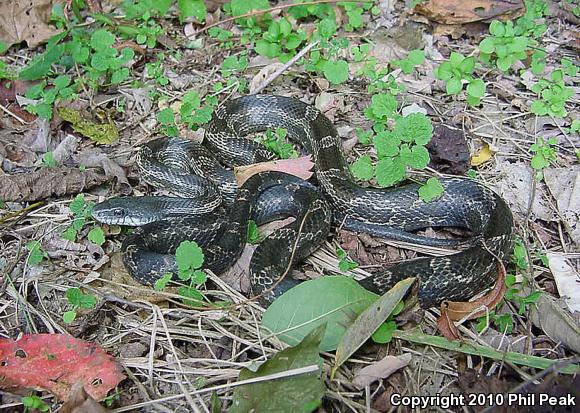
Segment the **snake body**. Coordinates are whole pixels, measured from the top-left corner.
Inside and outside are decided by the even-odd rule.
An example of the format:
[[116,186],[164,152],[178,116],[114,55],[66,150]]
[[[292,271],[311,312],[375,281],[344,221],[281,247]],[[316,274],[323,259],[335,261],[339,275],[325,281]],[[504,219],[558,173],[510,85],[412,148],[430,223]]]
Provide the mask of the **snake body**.
[[[360,187],[352,178],[342,152],[339,136],[331,121],[315,108],[298,100],[280,96],[251,95],[226,102],[216,110],[206,130],[204,155],[184,155],[183,161],[169,161],[169,169],[179,170],[188,167],[188,173],[209,168],[208,183],[199,179],[176,185],[178,172],[164,173],[163,158],[171,158],[162,146],[142,150],[139,161],[148,181],[159,182],[166,187],[184,186],[192,195],[212,200],[207,208],[197,208],[206,215],[190,218],[171,217],[143,230],[168,243],[171,234],[185,234],[188,228],[203,222],[219,227],[220,213],[206,211],[215,208],[213,198],[214,188],[221,188],[224,200],[234,200],[230,211],[237,211],[239,206],[249,204],[244,218],[240,216],[235,225],[224,232],[245,231],[244,219],[270,205],[275,185],[266,183],[269,179],[262,174],[237,192],[231,172],[225,172],[215,160],[206,160],[207,154],[215,155],[228,166],[272,160],[272,156],[262,145],[245,136],[271,128],[281,127],[287,129],[289,137],[313,156],[316,176],[323,198],[315,189],[294,180],[292,184],[299,196],[288,195],[292,201],[300,200],[305,207],[294,213],[300,226],[279,232],[273,238],[275,247],[264,247],[265,254],[256,253],[252,259],[251,282],[254,293],[268,290],[290,264],[288,259],[299,258],[312,251],[324,237],[326,223],[329,219],[328,204],[336,223],[346,228],[382,237],[426,245],[454,246],[460,244],[459,240],[444,240],[417,235],[412,232],[425,227],[460,227],[468,229],[472,234],[465,249],[449,256],[413,259],[393,265],[361,281],[363,286],[377,293],[385,293],[396,281],[409,276],[418,276],[421,280],[419,299],[422,306],[429,307],[445,300],[465,300],[493,284],[496,260],[505,258],[511,249],[513,226],[512,215],[504,200],[483,184],[464,178],[441,178],[445,193],[438,199],[427,204],[418,197],[419,185],[414,183],[390,189]],[[288,188],[286,177],[274,174],[278,186]],[[283,264],[277,267],[267,255],[275,251]],[[234,251],[233,243],[243,244],[243,237],[240,233],[235,242],[229,242],[224,245]],[[298,255],[295,243],[299,238],[305,243]],[[140,273],[148,272],[141,263],[134,269]],[[189,165],[195,157],[201,165]],[[128,256],[135,256],[127,245]]]

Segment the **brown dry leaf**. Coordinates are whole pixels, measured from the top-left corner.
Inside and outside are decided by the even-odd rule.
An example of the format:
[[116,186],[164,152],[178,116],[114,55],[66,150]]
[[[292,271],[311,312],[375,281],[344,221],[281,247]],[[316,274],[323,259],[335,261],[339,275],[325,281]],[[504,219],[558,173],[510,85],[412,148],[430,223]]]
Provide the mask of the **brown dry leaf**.
[[9,46],[26,41],[29,47],[35,47],[45,42],[51,37],[61,32],[55,28],[48,25],[54,0],[29,0],[27,1],[4,1],[0,2],[0,41],[4,42]]
[[408,365],[411,360],[411,353],[406,353],[399,356],[387,356],[381,360],[366,367],[357,372],[353,380],[353,384],[360,389],[361,389],[377,380],[387,378],[396,371]]
[[108,410],[103,407],[89,395],[86,392],[83,386],[82,382],[77,382],[72,387],[71,392],[67,401],[61,408],[61,413],[106,413]]
[[127,195],[131,193],[132,189],[130,183],[129,183],[124,169],[119,164],[109,157],[99,149],[94,149],[90,150],[84,151],[74,157],[75,162],[86,167],[101,167],[108,178],[116,178],[116,184],[122,194]]
[[462,337],[461,336],[457,327],[450,318],[447,309],[449,304],[445,301],[441,303],[441,315],[437,319],[437,327],[440,333],[446,338],[451,341],[458,340]]
[[311,170],[314,165],[310,156],[304,156],[299,158],[272,161],[259,163],[235,168],[235,175],[237,184],[240,186],[253,175],[260,172],[271,171],[278,171],[293,175],[303,179],[307,180],[311,177],[313,173]]
[[471,302],[458,302],[446,301],[441,304],[442,317],[444,312],[451,320],[456,321],[460,320],[465,317],[469,316],[469,319],[473,319],[485,314],[486,310],[479,308],[486,307],[491,310],[501,301],[507,288],[505,284],[506,271],[502,262],[498,261],[497,265],[498,271],[498,275],[496,280],[494,289],[483,296]]
[[261,88],[264,81],[269,78],[269,77],[283,66],[283,64],[279,62],[274,62],[269,64],[261,69],[252,79],[249,86],[250,93],[253,94],[256,90]]
[[500,18],[507,19],[513,19],[522,15],[525,11],[523,0],[429,0],[416,6],[413,10],[416,13],[426,16],[429,20],[445,24],[462,24],[481,21],[489,21]]
[[544,178],[549,191],[556,200],[560,214],[559,214],[567,231],[576,245],[580,247],[580,164],[565,168],[547,168],[544,172]]
[[580,288],[578,288],[580,277],[578,273],[566,258],[566,254],[558,253],[547,253],[548,261],[548,265],[555,279],[558,291],[561,297],[563,298],[571,313],[578,312],[580,313]]
[[13,202],[32,201],[44,199],[54,196],[58,197],[67,195],[80,193],[84,190],[101,184],[107,181],[106,177],[92,170],[87,170],[81,171],[75,168],[61,167],[57,168],[43,168],[37,171],[13,175],[0,175],[0,199]]
[[458,129],[454,129],[443,125],[439,125],[434,129],[433,138],[429,143],[427,147],[431,155],[431,159],[430,166],[441,172],[460,175],[466,172],[469,168],[469,149],[464,132]]

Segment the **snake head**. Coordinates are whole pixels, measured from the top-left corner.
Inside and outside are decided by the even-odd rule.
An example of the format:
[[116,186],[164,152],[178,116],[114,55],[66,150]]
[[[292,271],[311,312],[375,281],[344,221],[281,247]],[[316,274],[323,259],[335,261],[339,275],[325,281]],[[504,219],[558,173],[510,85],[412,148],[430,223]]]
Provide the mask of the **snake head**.
[[100,203],[94,206],[92,213],[93,218],[102,223],[110,225],[139,226],[147,224],[156,220],[152,215],[150,209],[146,206],[146,202],[141,202],[135,197],[126,197],[124,198],[113,198]]

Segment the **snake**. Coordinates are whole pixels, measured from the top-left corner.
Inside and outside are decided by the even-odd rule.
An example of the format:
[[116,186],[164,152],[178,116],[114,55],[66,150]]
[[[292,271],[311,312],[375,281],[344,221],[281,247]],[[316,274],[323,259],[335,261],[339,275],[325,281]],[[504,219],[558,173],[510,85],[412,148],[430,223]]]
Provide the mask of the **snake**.
[[[294,224],[276,231],[257,248],[250,266],[250,281],[252,292],[264,295],[268,303],[296,283],[285,275],[292,264],[316,250],[328,235],[331,222],[345,229],[369,234],[381,238],[428,246],[460,248],[449,255],[411,259],[389,265],[358,282],[365,288],[379,294],[385,293],[397,282],[408,277],[418,277],[420,281],[418,296],[421,307],[428,308],[446,300],[464,301],[490,287],[496,279],[497,262],[508,259],[513,243],[513,217],[507,203],[484,183],[465,177],[440,177],[443,195],[427,203],[419,195],[420,183],[412,182],[389,188],[362,186],[351,175],[337,130],[329,119],[312,105],[290,97],[271,95],[249,95],[227,101],[215,110],[206,128],[203,145],[182,139],[159,139],[146,144],[138,154],[137,163],[144,179],[151,184],[184,193],[185,198],[151,197],[109,199],[95,207],[94,217],[104,222],[143,225],[138,233],[127,237],[123,245],[124,261],[131,274],[142,282],[150,284],[168,269],[175,270],[175,263],[167,252],[173,251],[181,240],[196,238],[209,257],[205,264],[219,272],[225,270],[239,254],[246,238],[247,220],[252,216],[261,222],[285,215],[295,216]],[[279,172],[258,173],[238,189],[230,167],[273,160],[273,154],[250,136],[273,128],[285,128],[290,139],[314,159],[315,184]],[[466,229],[471,235],[466,239],[445,239],[421,235],[416,232],[429,227],[456,227]]]

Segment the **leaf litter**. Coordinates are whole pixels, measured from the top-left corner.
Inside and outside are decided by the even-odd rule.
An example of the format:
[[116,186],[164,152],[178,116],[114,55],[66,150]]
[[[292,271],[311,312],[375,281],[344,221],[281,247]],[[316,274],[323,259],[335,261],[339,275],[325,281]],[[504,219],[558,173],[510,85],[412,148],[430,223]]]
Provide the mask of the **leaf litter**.
[[[223,309],[199,310],[183,306],[173,290],[156,292],[134,283],[127,275],[119,258],[120,237],[108,237],[100,252],[85,239],[67,244],[59,236],[72,219],[63,209],[78,191],[88,191],[82,184],[92,169],[75,176],[78,182],[67,182],[59,171],[72,165],[105,170],[91,185],[91,201],[122,193],[145,193],[131,162],[139,145],[155,136],[155,91],[168,98],[167,108],[177,102],[186,87],[206,92],[212,84],[225,79],[214,68],[228,53],[199,33],[204,49],[182,48],[184,59],[167,58],[161,65],[170,82],[166,87],[147,77],[143,66],[158,57],[144,46],[130,45],[140,59],[132,68],[143,71],[143,77],[129,79],[144,85],[137,89],[122,84],[94,97],[80,91],[80,99],[91,103],[90,108],[120,109],[113,118],[120,133],[117,141],[97,147],[90,139],[81,138],[79,147],[68,136],[71,126],[50,124],[45,130],[32,123],[36,118],[21,108],[31,103],[23,97],[25,89],[16,79],[2,91],[0,103],[12,114],[3,113],[2,126],[14,130],[8,141],[4,130],[0,138],[0,158],[5,175],[0,176],[2,191],[15,179],[22,185],[11,191],[13,198],[0,196],[11,212],[2,228],[0,266],[9,269],[17,290],[9,288],[0,300],[6,335],[31,327],[41,331],[73,331],[99,344],[121,360],[133,376],[120,385],[119,411],[127,411],[134,406],[185,411],[230,405],[239,373],[259,361],[275,358],[286,345],[260,328],[263,308],[249,302],[230,285],[209,274],[215,285],[205,286],[204,293],[227,306]],[[405,57],[410,50],[426,47],[426,61],[413,74],[397,74],[408,90],[399,97],[454,130],[448,146],[443,145],[441,161],[431,165],[445,172],[466,168],[466,161],[482,154],[481,148],[490,148],[476,169],[479,178],[504,193],[519,218],[520,226],[534,243],[530,254],[561,254],[576,272],[579,259],[568,238],[577,224],[569,176],[550,166],[532,194],[533,172],[529,167],[529,148],[536,136],[557,136],[563,150],[570,150],[560,129],[566,125],[540,120],[533,127],[518,117],[529,108],[530,95],[511,74],[493,79],[482,108],[472,108],[441,94],[445,86],[430,73],[451,51],[460,51],[466,56],[473,52],[472,41],[488,29],[483,25],[446,28],[456,40],[450,40],[436,27],[434,37],[422,26],[411,23],[395,2],[379,2],[379,15],[370,19],[370,36],[376,43],[371,54],[384,64]],[[366,343],[336,371],[333,382],[323,378],[326,391],[322,402],[326,411],[367,411],[367,405],[380,411],[387,410],[389,393],[429,394],[467,392],[460,383],[465,372],[482,373],[483,392],[512,389],[535,371],[497,358],[482,358],[454,348],[437,348],[435,344],[425,339],[414,342],[394,337],[388,356],[407,360],[412,353],[412,362],[385,380],[386,372],[373,372],[368,394],[353,387],[352,378],[366,367],[381,366],[387,347]],[[547,294],[562,294],[553,279],[559,270],[537,259],[529,270],[541,289],[548,291],[528,310],[529,320],[518,316],[513,334],[493,333],[491,326],[479,337],[469,322],[458,325],[459,333],[477,341],[482,347],[521,352],[521,342],[526,342],[525,352],[551,359],[578,353],[578,315],[571,315],[563,302]],[[356,129],[371,127],[361,114],[368,103],[365,86],[355,81],[336,86],[310,72],[306,77],[297,65],[269,86],[268,92],[292,95],[322,105],[342,133],[349,162],[359,157]],[[350,239],[340,239],[349,256],[361,265],[347,274],[362,278],[384,263],[414,257],[416,253],[359,234]],[[103,307],[80,318],[74,326],[65,326],[58,317],[71,307],[63,298],[67,287],[78,287],[80,282],[87,282],[86,289],[102,298]],[[316,275],[341,273],[335,245],[327,244],[306,261],[304,272]],[[550,52],[556,57],[574,44],[569,25],[555,26]],[[33,266],[23,264],[29,251],[17,242],[40,239],[50,259]],[[419,323],[431,335],[436,334],[435,309],[408,319],[405,329]],[[251,58],[246,82],[254,79],[257,87],[273,67],[258,75],[259,69],[277,60]],[[49,148],[62,166],[55,168],[38,167]],[[335,331],[344,331],[358,314],[347,310]],[[111,260],[111,266],[75,255],[76,250],[83,254],[95,254]],[[37,153],[22,145],[22,132],[28,130]],[[28,198],[45,200],[47,205],[26,210]],[[506,3],[499,13],[521,9],[521,2]],[[210,23],[224,18],[216,1]],[[442,17],[455,18],[447,2],[443,1]],[[193,34],[202,26],[195,20],[184,25]],[[325,372],[334,364],[331,356],[322,355]],[[113,177],[121,184],[117,187],[101,186]],[[233,28],[235,37],[244,34],[231,22],[222,28]],[[289,344],[296,345],[309,332],[305,330]],[[18,50],[27,59],[35,55],[31,50]],[[16,55],[9,58],[24,66],[23,56]],[[134,344],[137,351],[120,351],[121,347]],[[170,38],[160,44],[181,47]],[[24,310],[31,326],[20,322]],[[526,216],[529,200],[533,205],[531,217]],[[103,1],[104,13],[115,7]],[[570,165],[570,158],[562,157],[565,169]],[[475,16],[474,8],[466,7],[467,15]],[[360,65],[352,63],[351,75]],[[577,136],[567,135],[577,145]],[[183,37],[179,25],[176,38]],[[412,19],[426,19],[415,14]],[[520,294],[532,293],[522,288]]]

